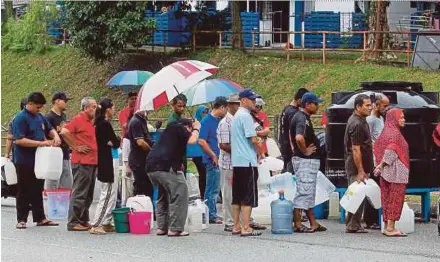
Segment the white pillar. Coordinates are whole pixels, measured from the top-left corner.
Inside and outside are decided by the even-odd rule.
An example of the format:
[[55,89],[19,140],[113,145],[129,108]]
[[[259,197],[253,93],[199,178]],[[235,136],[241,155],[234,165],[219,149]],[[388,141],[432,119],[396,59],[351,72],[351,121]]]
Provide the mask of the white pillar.
[[247,12],[251,11],[249,10],[250,8],[250,4],[249,0],[247,0]]

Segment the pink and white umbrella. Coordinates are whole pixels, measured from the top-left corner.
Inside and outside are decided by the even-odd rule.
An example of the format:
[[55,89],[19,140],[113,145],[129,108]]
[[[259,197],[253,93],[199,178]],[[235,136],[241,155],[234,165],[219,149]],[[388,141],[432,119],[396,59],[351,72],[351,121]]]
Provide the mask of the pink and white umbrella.
[[171,64],[165,67],[148,79],[141,88],[138,95],[135,107],[135,111],[142,111],[146,110],[148,111],[155,110],[167,104],[180,93],[209,77],[218,70],[218,67],[210,64],[194,60],[188,60],[184,61],[179,61]]

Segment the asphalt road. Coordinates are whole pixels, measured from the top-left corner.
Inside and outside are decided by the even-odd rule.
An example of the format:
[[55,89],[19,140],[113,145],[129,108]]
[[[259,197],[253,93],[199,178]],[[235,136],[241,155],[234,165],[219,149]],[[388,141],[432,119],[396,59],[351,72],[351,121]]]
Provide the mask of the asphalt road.
[[264,231],[262,236],[249,238],[234,236],[222,231],[223,227],[219,225],[212,225],[202,233],[193,233],[189,237],[175,238],[169,238],[165,236],[120,234],[115,233],[103,236],[91,235],[87,232],[67,232],[66,227],[66,221],[61,221],[60,227],[52,227],[40,228],[28,222],[28,228],[24,230],[15,230],[16,214],[13,199],[2,200],[1,217],[1,261],[161,261],[278,261],[282,260],[299,261],[412,261],[440,261],[440,238],[437,234],[437,228],[435,224],[416,224],[416,232],[405,238],[388,238],[382,235],[377,231],[367,234],[356,235],[344,233],[344,225],[339,224],[336,220],[330,220],[320,221],[330,230],[322,233],[310,234],[272,235],[269,230]]

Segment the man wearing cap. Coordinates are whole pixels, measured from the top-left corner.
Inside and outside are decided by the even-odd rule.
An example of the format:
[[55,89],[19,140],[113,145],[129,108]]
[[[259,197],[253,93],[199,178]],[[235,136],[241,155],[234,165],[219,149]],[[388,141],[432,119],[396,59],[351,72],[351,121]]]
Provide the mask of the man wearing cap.
[[299,88],[295,94],[294,98],[289,105],[285,106],[279,118],[279,128],[278,141],[280,145],[280,149],[284,163],[284,167],[282,172],[293,172],[292,163],[291,159],[293,154],[290,140],[289,132],[290,128],[290,123],[295,114],[297,113],[301,105],[301,99],[304,94],[308,92],[308,90],[304,88]]
[[[53,95],[52,102],[52,106],[51,111],[46,114],[45,117],[47,120],[57,132],[59,134],[66,121],[66,116],[65,112],[67,109],[67,101],[71,99],[63,92],[58,92]],[[68,189],[72,188],[73,179],[72,174],[70,162],[70,156],[69,147],[62,137],[61,140],[61,148],[63,152],[63,167],[61,176],[59,180],[45,180],[45,189],[49,189],[68,188]]]
[[232,173],[231,150],[231,133],[232,123],[233,117],[239,108],[240,102],[238,94],[234,94],[229,97],[228,102],[228,111],[226,115],[220,122],[217,131],[217,137],[219,144],[220,152],[218,164],[219,163],[221,178],[221,190],[223,202],[223,217],[225,226],[223,231],[231,232],[234,223],[233,219],[232,208]]
[[250,113],[255,107],[255,99],[262,98],[250,89],[245,89],[239,93],[240,107],[234,116],[232,123],[231,136],[231,157],[233,169],[232,200],[234,223],[232,234],[236,235],[239,234],[244,237],[249,236],[258,236],[262,233],[254,231],[250,226],[251,209],[258,206],[258,191],[257,187],[258,173],[258,158],[263,157],[263,152],[258,145],[258,141],[253,119]]
[[[312,233],[322,231],[326,231],[326,228],[320,225],[316,220],[314,216],[313,209],[315,205],[315,200],[317,177],[320,165],[319,142],[315,134],[312,122],[310,116],[318,112],[319,104],[324,101],[314,94],[309,92],[304,94],[301,100],[301,108],[295,115],[292,120],[290,126],[290,133],[293,150],[293,156],[292,160],[293,170],[297,178],[297,193],[294,199],[294,231],[300,233]],[[306,210],[306,214],[310,222],[310,228],[303,225],[301,221],[301,216],[302,210]]]
[[217,129],[221,119],[226,115],[227,111],[228,102],[226,97],[217,97],[214,102],[212,110],[207,116],[202,119],[199,140],[199,145],[201,146],[203,153],[203,163],[205,164],[207,173],[206,178],[206,185],[204,199],[207,200],[207,204],[209,209],[209,223],[216,224],[221,224],[222,222],[217,215],[216,202],[218,196],[220,192],[220,184],[221,180],[218,156],[219,158],[220,150],[218,144],[217,133]]

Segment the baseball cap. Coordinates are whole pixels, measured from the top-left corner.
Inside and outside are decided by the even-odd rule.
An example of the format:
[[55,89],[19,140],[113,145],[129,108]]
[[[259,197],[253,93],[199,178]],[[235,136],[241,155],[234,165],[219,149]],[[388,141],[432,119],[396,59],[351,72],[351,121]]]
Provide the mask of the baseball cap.
[[226,106],[228,104],[228,100],[227,98],[223,96],[218,96],[220,97],[216,97],[215,102],[214,100],[213,107],[215,108],[221,106]]
[[265,103],[263,99],[261,98],[257,98],[256,101],[256,106],[261,106],[265,105]]
[[53,95],[52,102],[53,102],[59,99],[62,100],[67,101],[71,99],[72,98],[70,98],[63,92],[58,92]]
[[261,98],[261,96],[257,94],[249,88],[248,88],[246,89],[245,89],[239,93],[239,97],[240,99],[247,98],[253,100],[258,99],[256,98]]
[[230,96],[227,101],[229,103],[240,103],[239,95],[237,94],[234,94],[230,95]]
[[316,96],[317,95],[311,92],[308,92],[304,94],[301,100],[302,105],[303,104],[310,103],[318,103],[318,104],[323,102],[324,100]]

